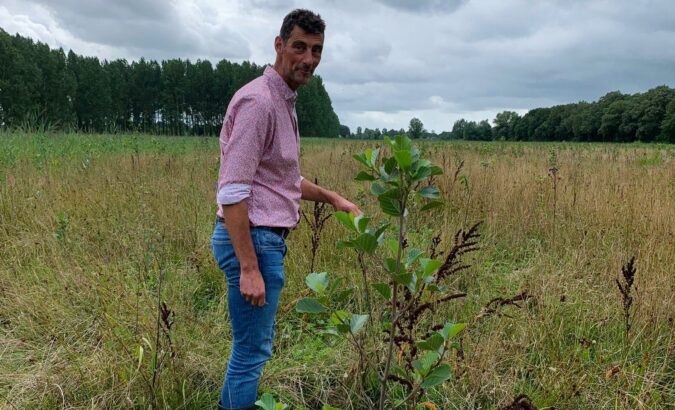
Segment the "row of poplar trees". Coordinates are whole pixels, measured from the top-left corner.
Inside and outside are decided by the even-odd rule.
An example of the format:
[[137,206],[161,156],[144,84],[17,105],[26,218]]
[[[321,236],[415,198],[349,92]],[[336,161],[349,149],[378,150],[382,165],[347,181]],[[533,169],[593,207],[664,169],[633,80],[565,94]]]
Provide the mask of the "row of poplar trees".
[[[240,64],[222,60],[214,66],[207,60],[192,61],[175,59],[160,62],[142,59],[130,63],[126,60],[101,61],[97,58],[78,55],[71,50],[67,54],[61,49],[51,49],[48,45],[17,35],[12,36],[0,28],[0,128],[9,129],[36,127],[72,131],[104,133],[131,132],[172,135],[216,135],[220,130],[227,105],[237,89],[261,74],[265,67],[247,62]],[[305,86],[300,88],[296,107],[302,136],[338,137],[339,121],[320,77],[316,76]]]

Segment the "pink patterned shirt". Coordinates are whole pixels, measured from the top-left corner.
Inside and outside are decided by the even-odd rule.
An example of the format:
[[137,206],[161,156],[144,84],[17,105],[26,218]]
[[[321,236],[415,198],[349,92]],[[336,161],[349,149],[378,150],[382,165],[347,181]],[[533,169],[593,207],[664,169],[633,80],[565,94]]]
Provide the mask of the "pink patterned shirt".
[[297,93],[290,89],[284,79],[269,65],[262,75],[244,86],[236,92],[229,104],[220,135],[220,167],[217,188],[218,215],[223,217],[221,205],[235,204],[245,199],[248,204],[250,225],[255,226],[264,226],[293,228],[298,224],[301,193],[301,179],[299,164],[299,136],[295,106]]

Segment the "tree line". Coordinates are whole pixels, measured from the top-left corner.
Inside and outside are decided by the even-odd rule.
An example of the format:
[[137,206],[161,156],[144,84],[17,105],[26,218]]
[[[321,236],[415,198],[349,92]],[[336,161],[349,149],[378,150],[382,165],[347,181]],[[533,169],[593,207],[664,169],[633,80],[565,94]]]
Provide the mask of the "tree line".
[[457,139],[483,141],[497,140],[518,141],[575,141],[598,142],[654,142],[675,143],[675,89],[662,85],[643,93],[625,94],[618,91],[609,92],[594,103],[583,102],[532,109],[522,116],[512,111],[500,112],[491,122],[486,119],[478,122],[459,119],[453,125],[452,130],[438,133],[424,129],[423,123],[417,118],[411,119],[408,130],[366,129],[357,128],[356,133],[350,133],[348,129],[341,129],[340,135],[347,138],[376,139],[404,132],[412,138]]
[[[70,50],[66,55],[63,49],[51,49],[48,45],[17,35],[12,36],[0,28],[0,128],[9,129],[36,127],[73,131],[106,133],[131,132],[172,135],[217,135],[220,130],[227,105],[237,89],[261,74],[265,67],[248,62],[234,63],[223,59],[214,66],[207,60],[196,61],[173,59],[159,62],[143,58],[130,63],[124,59],[110,61],[79,55]],[[298,90],[296,106],[300,130],[303,136],[337,137],[340,130],[339,121],[320,77],[315,75],[308,84]]]

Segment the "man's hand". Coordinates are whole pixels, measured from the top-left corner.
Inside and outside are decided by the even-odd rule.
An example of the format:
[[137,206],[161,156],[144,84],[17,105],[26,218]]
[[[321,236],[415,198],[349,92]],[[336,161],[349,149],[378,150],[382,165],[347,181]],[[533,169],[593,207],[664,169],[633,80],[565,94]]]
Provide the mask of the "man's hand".
[[247,301],[255,306],[261,307],[265,305],[265,284],[262,275],[258,269],[246,271],[242,269],[240,273],[240,292],[246,301]]
[[336,195],[332,202],[332,204],[336,211],[353,212],[357,216],[362,215],[362,211],[358,208],[359,207],[346,199],[338,195]]

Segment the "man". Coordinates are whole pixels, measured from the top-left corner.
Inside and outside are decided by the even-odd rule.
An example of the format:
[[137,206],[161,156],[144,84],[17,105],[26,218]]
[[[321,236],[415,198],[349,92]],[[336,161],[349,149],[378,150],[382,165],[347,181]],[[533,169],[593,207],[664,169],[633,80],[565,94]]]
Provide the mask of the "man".
[[219,205],[218,218],[212,239],[212,249],[219,266],[226,274],[228,285],[228,306],[232,327],[233,344],[219,404],[220,409],[241,409],[254,408],[259,378],[266,361],[271,358],[275,316],[281,290],[285,281],[283,261],[286,252],[285,237],[299,222],[300,199],[330,203],[337,210],[361,214],[357,206],[334,192],[322,188],[301,177],[299,167],[299,135],[295,105],[298,88],[308,82],[320,61],[323,48],[325,23],[319,15],[307,10],[294,10],[285,17],[279,35],[275,39],[276,60],[273,67],[266,67],[264,74],[241,88],[230,101],[220,136],[221,154],[217,199]]

